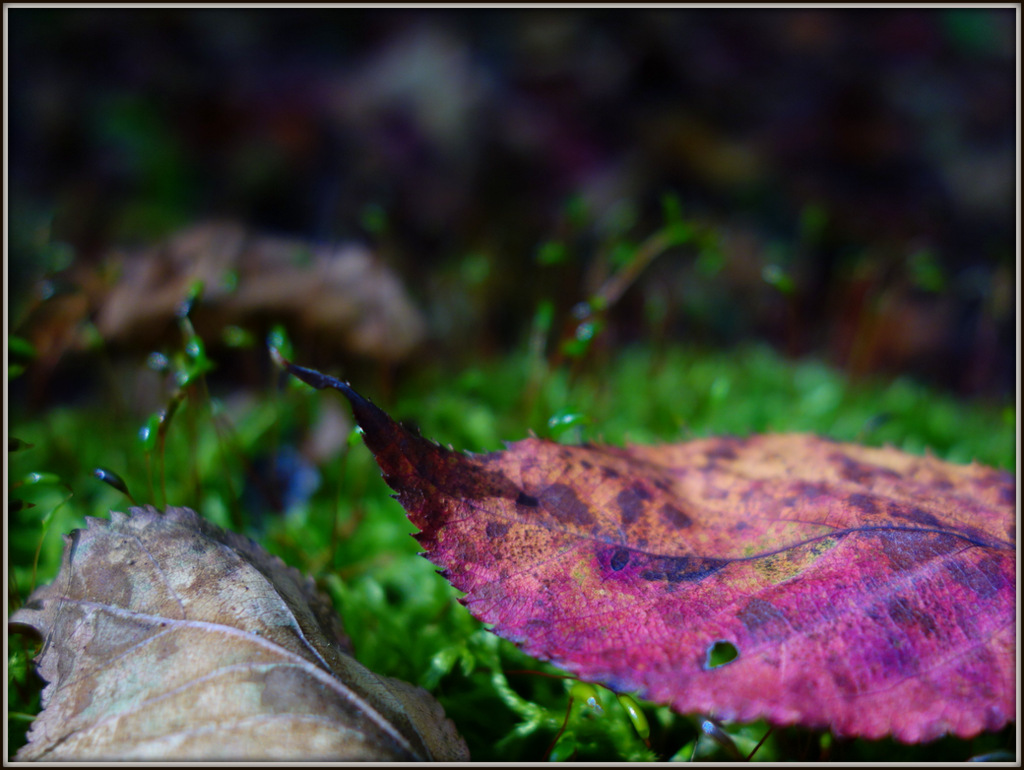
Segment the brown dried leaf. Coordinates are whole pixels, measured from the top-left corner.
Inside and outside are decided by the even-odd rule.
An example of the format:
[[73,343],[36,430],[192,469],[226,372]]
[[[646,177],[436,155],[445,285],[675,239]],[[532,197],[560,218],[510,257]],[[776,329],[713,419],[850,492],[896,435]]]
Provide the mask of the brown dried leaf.
[[34,628],[45,638],[38,661],[40,674],[48,683],[43,694],[44,709],[35,722],[17,760],[319,760],[351,761],[468,760],[466,745],[439,705],[426,691],[395,679],[378,676],[355,661],[336,614],[311,582],[251,541],[210,524],[188,508],[169,508],[165,515],[148,506],[111,514],[111,520],[88,519],[87,528],[67,535],[61,570],[53,583],[34,592],[28,603],[11,617],[10,624]]
[[192,317],[200,336],[213,340],[226,324],[247,325],[264,317],[291,322],[295,336],[315,337],[318,344],[389,361],[404,358],[424,335],[425,321],[394,274],[361,245],[348,244],[335,248],[253,233],[235,222],[207,222],[190,227],[144,252],[115,255],[122,272],[119,282],[102,299],[95,324],[105,339],[112,344],[147,346],[173,325],[174,313],[194,282],[203,281],[204,294]]

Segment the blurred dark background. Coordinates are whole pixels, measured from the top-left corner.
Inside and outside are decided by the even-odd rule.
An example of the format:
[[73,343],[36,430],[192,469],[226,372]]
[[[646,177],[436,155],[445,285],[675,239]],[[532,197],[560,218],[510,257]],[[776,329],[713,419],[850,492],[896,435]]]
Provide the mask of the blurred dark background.
[[[422,340],[382,357],[407,361],[428,356],[454,364],[523,346],[541,300],[551,299],[560,317],[595,290],[601,251],[614,239],[639,241],[662,225],[665,195],[678,199],[684,217],[710,236],[702,246],[673,250],[647,268],[609,313],[605,345],[657,342],[720,347],[760,339],[793,356],[816,355],[858,376],[908,374],[962,395],[1003,398],[1016,391],[1016,43],[1014,9],[713,10],[91,9],[16,8],[8,10],[9,280],[11,330],[33,342],[48,374],[70,365],[131,261],[157,258],[146,247],[211,219],[310,244],[360,241],[399,280],[423,319]],[[133,353],[144,357],[155,343],[140,338]],[[39,377],[12,386],[39,388]],[[113,263],[112,252],[136,248]]]

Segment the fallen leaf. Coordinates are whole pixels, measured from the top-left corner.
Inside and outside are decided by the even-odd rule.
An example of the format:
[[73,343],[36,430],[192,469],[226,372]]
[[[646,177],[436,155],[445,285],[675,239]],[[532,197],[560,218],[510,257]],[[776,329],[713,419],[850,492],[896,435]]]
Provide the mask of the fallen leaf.
[[67,535],[61,570],[53,583],[37,590],[9,623],[38,630],[45,642],[37,664],[47,685],[43,693],[44,709],[30,728],[29,743],[16,754],[17,760],[320,760],[349,761],[468,760],[465,744],[439,705],[425,690],[369,671],[351,657],[349,645],[330,603],[300,574],[247,539],[214,526],[189,509],[170,507],[164,515],[150,507],[111,513],[110,521],[89,518],[87,528]]
[[[530,654],[618,691],[634,692],[684,713],[709,713],[723,720],[755,720],[830,729],[837,735],[921,742],[949,733],[965,738],[1001,727],[1014,718],[1016,701],[1015,478],[1010,474],[976,464],[960,466],[887,448],[872,448],[800,434],[705,439],[667,446],[567,446],[532,438],[509,445],[506,451],[473,456],[444,449],[402,428],[371,403],[336,379],[283,362],[291,372],[313,386],[339,388],[350,401],[367,444],[418,532],[426,556],[464,596],[461,600],[471,613]],[[718,653],[736,654],[730,662],[718,663]]]
[[295,336],[315,340],[328,348],[339,348],[389,362],[404,358],[423,337],[426,323],[395,275],[366,248],[354,243],[330,246],[259,234],[231,222],[207,222],[190,227],[152,249],[123,260],[124,275],[104,301],[96,325],[107,340],[119,341],[144,334],[147,328],[166,328],[193,281],[202,280],[206,289],[195,322],[199,333],[211,338],[228,324],[246,325],[266,317],[292,322]]
[[391,363],[405,358],[424,337],[427,324],[396,275],[366,247],[352,242],[334,246],[261,234],[229,220],[195,224],[146,249],[112,249],[100,270],[79,264],[67,276],[77,292],[42,302],[21,325],[21,332],[39,348],[43,362],[52,367],[67,350],[87,350],[95,341],[84,331],[83,322],[90,316],[106,344],[116,349],[153,349],[169,335],[181,338],[175,324],[177,311],[195,282],[203,282],[203,294],[190,316],[199,336],[214,346],[230,324],[256,331],[274,321],[286,324],[294,337],[309,341],[320,349],[361,355]]

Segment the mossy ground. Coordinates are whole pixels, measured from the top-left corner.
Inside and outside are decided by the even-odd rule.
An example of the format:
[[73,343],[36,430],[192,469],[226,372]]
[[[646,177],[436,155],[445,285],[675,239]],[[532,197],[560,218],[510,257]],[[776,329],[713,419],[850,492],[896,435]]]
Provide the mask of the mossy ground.
[[[13,412],[10,435],[30,445],[10,452],[11,498],[33,503],[34,507],[12,505],[9,522],[9,599],[12,612],[36,585],[51,580],[58,566],[63,535],[91,517],[130,505],[123,494],[92,475],[99,466],[120,474],[138,503],[189,505],[222,526],[244,530],[290,563],[313,575],[335,603],[362,663],[379,672],[424,685],[437,696],[468,742],[474,760],[544,761],[565,719],[571,680],[542,675],[560,673],[491,635],[455,601],[457,593],[418,555],[410,523],[382,480],[372,458],[354,433],[321,466],[318,490],[283,515],[253,504],[251,470],[257,459],[309,433],[341,399],[331,392],[318,393],[274,373],[239,406],[211,395],[198,376],[166,429],[166,445],[146,451],[138,432],[145,419],[129,410],[116,415],[106,406],[65,406],[27,417]],[[955,462],[977,461],[1006,469],[1015,468],[1015,412],[1012,404],[966,403],[906,380],[849,383],[841,374],[813,360],[787,361],[763,346],[713,352],[671,347],[623,349],[594,358],[574,375],[521,352],[458,371],[423,367],[399,380],[385,408],[400,419],[413,420],[424,435],[466,451],[491,451],[532,432],[564,441],[659,442],[720,433],[741,435],[766,431],[806,431],[877,445],[888,443],[912,452],[930,451]],[[577,700],[553,752],[556,758],[581,760],[679,760],[696,759],[729,759],[736,755],[700,731],[700,719],[646,703],[641,706],[652,728],[648,749],[611,693],[599,689],[600,713]],[[756,753],[756,760],[961,760],[995,750],[1013,751],[1014,725],[999,734],[907,747],[891,741],[834,741],[831,736],[793,728],[774,731]],[[8,667],[10,757],[23,741],[30,715],[39,709],[39,682],[29,668],[35,643],[12,635]],[[739,753],[750,752],[768,730],[764,723],[724,726]]]

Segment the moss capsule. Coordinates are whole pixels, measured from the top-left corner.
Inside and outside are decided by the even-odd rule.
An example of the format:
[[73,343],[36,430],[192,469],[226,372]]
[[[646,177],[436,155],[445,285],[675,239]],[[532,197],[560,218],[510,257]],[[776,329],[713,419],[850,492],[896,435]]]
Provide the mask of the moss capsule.
[[638,735],[645,741],[649,739],[650,731],[648,720],[637,702],[631,696],[624,694],[617,694],[617,699],[629,718]]
[[570,697],[583,702],[598,712],[602,712],[603,710],[598,700],[598,693],[594,686],[581,681],[575,681],[570,689]]

